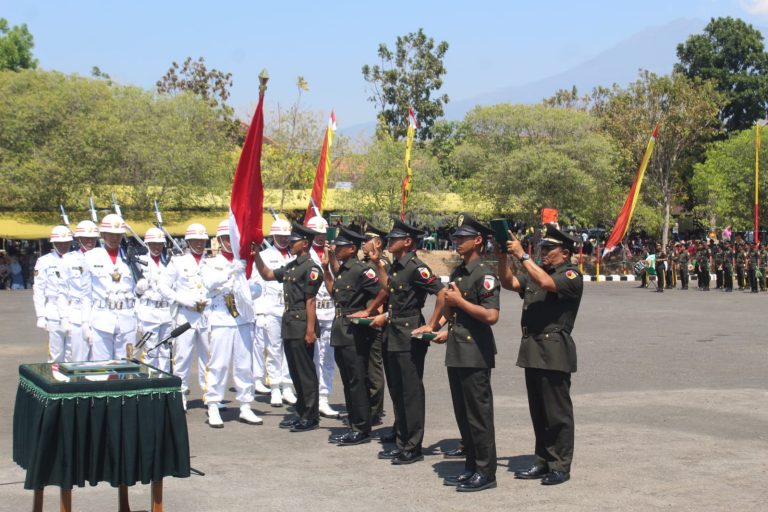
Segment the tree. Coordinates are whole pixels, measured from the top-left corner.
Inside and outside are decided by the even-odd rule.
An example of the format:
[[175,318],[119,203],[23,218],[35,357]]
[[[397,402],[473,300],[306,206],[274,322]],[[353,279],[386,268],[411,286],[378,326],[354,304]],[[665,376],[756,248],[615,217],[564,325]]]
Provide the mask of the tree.
[[0,71],[5,70],[17,71],[21,69],[36,69],[38,62],[32,55],[32,49],[34,46],[34,39],[32,35],[28,30],[27,25],[15,26],[9,28],[8,21],[4,18],[0,18]]
[[362,69],[363,78],[371,86],[371,96],[367,99],[375,104],[391,137],[398,138],[405,137],[408,124],[408,111],[409,107],[414,109],[421,127],[417,134],[420,140],[430,139],[433,123],[444,114],[443,105],[449,101],[448,95],[444,94],[432,97],[443,85],[442,77],[446,72],[443,59],[448,49],[448,43],[443,41],[435,45],[434,39],[425,35],[421,28],[416,32],[397,37],[394,53],[383,42],[379,46],[378,53],[381,63],[372,66],[364,65]]
[[464,170],[463,195],[485,214],[508,214],[525,221],[537,218],[541,207],[558,208],[563,223],[587,225],[604,222],[613,215],[613,192],[616,186],[615,171],[617,167],[618,153],[614,142],[609,136],[599,133],[599,121],[586,113],[535,105],[502,104],[489,107],[477,107],[468,113],[463,122],[467,134],[463,143],[457,147],[452,156],[455,167]]
[[726,94],[726,102],[723,106],[720,116],[728,132],[750,128],[756,120],[765,118],[768,105],[768,53],[765,52],[762,34],[752,26],[739,19],[726,18],[712,18],[702,34],[691,35],[686,42],[678,45],[677,54],[680,62],[675,65],[674,69],[690,78],[696,77],[705,80],[714,80],[718,91]]
[[[724,140],[715,142],[706,150],[706,160],[695,166],[692,184],[697,201],[695,211],[705,219],[709,228],[723,227],[731,224],[735,230],[753,229],[754,216],[755,128],[732,133]],[[764,145],[760,152],[760,180],[759,187],[761,204],[765,204],[768,190],[768,176],[765,172],[768,168],[768,161]],[[768,140],[768,128],[761,128],[761,140]]]
[[593,96],[594,105],[593,112],[599,117],[604,128],[619,143],[622,150],[621,168],[625,170],[627,186],[633,179],[654,126],[658,123],[660,127],[658,138],[643,186],[643,198],[655,207],[661,220],[661,236],[664,246],[668,241],[672,204],[683,202],[686,182],[692,168],[690,156],[698,153],[722,129],[718,115],[724,103],[724,96],[717,91],[715,82],[687,77],[679,72],[669,76],[661,76],[642,70],[639,79],[624,89],[617,87],[597,90]]

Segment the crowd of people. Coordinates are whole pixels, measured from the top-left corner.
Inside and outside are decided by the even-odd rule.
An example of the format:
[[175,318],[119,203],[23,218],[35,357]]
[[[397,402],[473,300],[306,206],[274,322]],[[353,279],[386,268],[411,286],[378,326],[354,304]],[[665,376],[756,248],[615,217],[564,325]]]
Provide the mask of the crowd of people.
[[[81,221],[73,234],[65,225],[53,227],[50,239],[54,249],[37,260],[33,295],[38,328],[47,330],[51,362],[94,361],[140,357],[145,363],[180,377],[184,409],[190,389],[191,368],[195,365],[210,428],[224,428],[221,415],[231,368],[240,421],[256,425],[264,422],[251,408],[255,393],[269,394],[271,406],[294,405],[294,412],[278,425],[295,433],[318,429],[320,416],[339,417],[328,401],[337,367],[344,389],[348,431],[330,436],[328,441],[346,447],[371,441],[371,426],[381,423],[385,387],[394,405],[394,425],[382,441],[395,443],[377,455],[397,466],[421,461],[425,422],[424,362],[431,341],[446,345],[445,361],[461,445],[445,456],[465,458],[465,471],[442,482],[464,493],[496,487],[496,458],[491,377],[496,351],[492,328],[500,316],[500,287],[517,292],[523,301],[521,346],[517,364],[524,369],[535,442],[536,464],[514,476],[552,486],[569,480],[575,438],[569,376],[576,371],[576,349],[571,335],[582,294],[583,278],[571,261],[578,241],[549,224],[540,239],[540,264],[536,263],[510,230],[508,242],[495,249],[495,265],[484,259],[493,230],[466,214],[460,215],[450,235],[461,262],[451,275],[447,286],[415,253],[426,233],[398,219],[391,230],[340,226],[332,243],[327,241],[328,223],[318,215],[303,224],[276,219],[271,227],[271,241],[252,248],[252,253],[235,258],[228,219],[217,226],[218,254],[209,256],[205,250],[210,238],[204,226],[192,223],[185,232],[187,252],[167,258],[164,231],[150,227],[142,241],[147,253],[137,256],[125,246],[125,220],[111,213],[99,223]],[[436,297],[434,309],[427,317],[422,312],[428,294]],[[248,269],[245,256],[253,256],[253,265]],[[134,343],[143,346],[132,355]],[[74,239],[79,248],[70,251]]]

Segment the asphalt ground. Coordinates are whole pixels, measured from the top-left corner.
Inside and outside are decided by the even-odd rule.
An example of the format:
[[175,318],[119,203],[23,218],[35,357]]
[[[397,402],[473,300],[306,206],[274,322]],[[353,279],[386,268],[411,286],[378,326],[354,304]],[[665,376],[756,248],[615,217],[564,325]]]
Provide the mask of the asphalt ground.
[[[327,444],[327,434],[341,430],[341,421],[322,419],[320,430],[297,434],[276,428],[286,411],[269,407],[266,397],[259,397],[254,407],[264,418],[264,426],[249,426],[238,422],[236,403],[224,413],[225,429],[214,430],[207,426],[201,401],[192,401],[188,419],[193,466],[207,475],[165,480],[165,503],[167,511],[336,510],[497,510],[518,509],[530,511],[661,510],[764,511],[768,505],[768,439],[768,336],[765,331],[768,294],[733,293],[669,290],[662,294],[636,288],[636,283],[587,283],[573,335],[578,349],[579,369],[571,382],[576,421],[576,445],[571,481],[548,488],[535,481],[514,480],[512,472],[532,462],[533,441],[522,372],[515,364],[520,334],[520,300],[514,293],[503,293],[501,319],[494,329],[499,352],[493,378],[498,465],[498,489],[462,494],[441,484],[442,477],[462,472],[463,462],[443,459],[440,451],[455,447],[458,442],[441,346],[430,347],[426,366],[427,418],[424,462],[398,467],[376,458],[379,441],[348,448]],[[12,462],[12,419],[19,364],[46,359],[45,333],[35,328],[30,291],[0,293],[0,505],[2,511],[30,510],[33,495],[23,489],[24,471]],[[74,510],[117,510],[116,491],[105,484],[73,491]],[[149,509],[149,486],[136,486],[130,491],[133,510]],[[58,510],[58,489],[47,490],[45,511]],[[342,409],[342,391],[338,377],[330,402]],[[387,398],[385,425],[392,421],[391,405]]]

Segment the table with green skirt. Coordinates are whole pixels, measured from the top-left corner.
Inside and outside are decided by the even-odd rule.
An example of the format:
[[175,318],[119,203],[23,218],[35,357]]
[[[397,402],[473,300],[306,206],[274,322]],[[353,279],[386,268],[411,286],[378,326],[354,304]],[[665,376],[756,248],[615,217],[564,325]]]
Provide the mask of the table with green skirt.
[[153,510],[162,510],[162,478],[169,476],[184,478],[190,475],[188,434],[179,378],[142,363],[138,371],[92,375],[73,375],[60,372],[57,363],[21,364],[13,421],[13,460],[27,471],[24,487],[35,491],[35,500],[42,508],[42,489],[50,484],[62,488],[62,509],[66,509],[64,502],[71,500],[70,489],[105,482],[120,489],[120,510],[129,510],[127,503],[127,486],[152,483]]

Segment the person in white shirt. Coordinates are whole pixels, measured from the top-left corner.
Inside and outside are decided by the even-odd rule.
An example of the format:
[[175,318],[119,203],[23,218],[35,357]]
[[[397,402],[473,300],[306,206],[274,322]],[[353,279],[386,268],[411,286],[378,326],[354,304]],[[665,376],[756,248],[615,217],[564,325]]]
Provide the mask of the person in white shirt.
[[90,342],[84,339],[82,326],[84,320],[88,315],[84,308],[84,304],[90,293],[90,276],[85,272],[86,266],[85,256],[87,252],[95,248],[99,237],[98,227],[92,221],[84,220],[77,224],[75,232],[75,238],[79,246],[79,250],[69,252],[64,257],[64,264],[63,269],[66,283],[67,307],[65,312],[69,328],[69,340],[68,344],[71,350],[69,360],[79,362],[91,360],[91,347]]
[[54,248],[51,252],[38,258],[34,270],[33,299],[37,320],[37,327],[47,331],[49,340],[49,362],[62,362],[66,360],[70,351],[67,342],[67,332],[69,328],[66,318],[67,299],[63,257],[69,250],[73,239],[72,234],[68,227],[61,225],[53,227],[50,238]]
[[189,375],[192,363],[193,351],[197,353],[198,367],[198,382],[202,390],[204,386],[204,373],[208,355],[208,327],[206,310],[210,303],[201,276],[201,263],[205,258],[205,249],[209,237],[206,229],[202,224],[194,223],[187,226],[185,238],[190,250],[185,255],[173,257],[166,269],[164,279],[159,282],[159,288],[163,296],[174,303],[170,309],[174,328],[190,322],[191,328],[176,338],[173,343],[173,373],[183,381],[181,385],[184,407],[186,411],[186,396],[189,392]]
[[[319,382],[319,411],[322,416],[333,418],[339,417],[339,413],[329,405],[328,398],[332,391],[335,367],[334,350],[330,343],[332,326],[335,315],[334,303],[330,294],[323,283],[316,297],[316,310],[320,328],[319,337],[314,354],[314,360]],[[312,259],[317,265],[321,265],[326,239],[326,235],[328,224],[326,220],[319,216],[314,216],[305,223],[307,227],[322,234],[316,235],[309,252]]]
[[85,340],[91,342],[91,358],[96,361],[126,358],[126,344],[135,342],[136,326],[135,309],[134,278],[127,263],[120,256],[120,245],[126,230],[124,220],[116,214],[109,214],[102,219],[99,229],[105,247],[94,248],[86,253],[84,272],[88,274],[86,281],[91,284],[83,304],[84,313],[82,330]]
[[166,344],[160,347],[153,348],[171,332],[172,322],[170,310],[170,302],[162,293],[160,289],[160,283],[164,281],[167,267],[162,258],[162,253],[165,246],[165,233],[160,229],[153,227],[147,230],[143,241],[148,245],[149,252],[139,258],[146,264],[143,268],[144,277],[137,282],[136,291],[139,301],[136,310],[139,323],[140,337],[147,333],[152,334],[143,347],[142,361],[147,364],[166,372],[171,372],[170,355],[170,347]]
[[[257,392],[262,392],[260,386],[270,393],[270,404],[274,407],[280,407],[285,402],[292,406],[297,402],[283,348],[281,323],[284,310],[283,285],[276,281],[264,281],[256,270],[251,276],[250,282],[254,300],[255,323],[254,330],[254,364],[255,388]],[[288,252],[288,237],[291,231],[291,224],[283,219],[276,219],[271,226],[270,233],[274,244],[260,253],[262,259],[269,268],[274,270],[283,266],[296,257]],[[266,390],[264,383],[267,377],[271,388]],[[266,349],[266,366],[264,355]]]
[[258,425],[263,423],[262,419],[253,413],[250,405],[254,398],[253,357],[253,323],[254,319],[253,302],[245,272],[244,260],[234,259],[229,233],[229,220],[223,220],[217,228],[217,236],[221,251],[214,258],[206,260],[202,266],[202,278],[211,300],[209,316],[210,335],[209,356],[205,374],[204,400],[208,408],[208,425],[214,428],[223,428],[223,422],[219,413],[218,404],[222,402],[226,388],[230,363],[233,367],[233,376],[236,392],[236,398],[240,404],[240,421],[249,424]]

